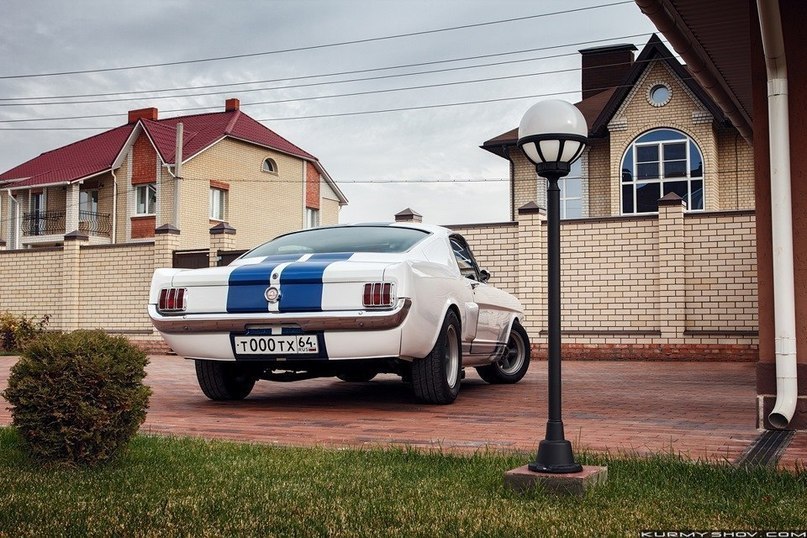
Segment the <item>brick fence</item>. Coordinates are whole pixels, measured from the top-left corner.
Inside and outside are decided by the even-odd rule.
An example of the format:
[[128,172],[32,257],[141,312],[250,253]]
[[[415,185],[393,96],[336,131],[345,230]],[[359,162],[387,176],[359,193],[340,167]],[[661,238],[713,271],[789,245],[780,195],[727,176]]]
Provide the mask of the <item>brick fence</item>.
[[[686,213],[682,203],[660,204],[659,215],[568,220],[561,223],[563,347],[564,359],[757,360],[757,309],[755,219],[753,211]],[[154,268],[172,266],[172,255],[179,245],[179,234],[169,226],[158,228],[153,241],[107,245],[90,245],[83,234],[67,234],[63,247],[10,251],[0,250],[0,310],[28,316],[51,315],[50,327],[59,330],[100,328],[126,336],[151,351],[166,351],[161,339],[153,330],[146,312],[149,285]],[[451,226],[470,242],[480,264],[492,273],[491,283],[519,297],[525,306],[527,327],[537,357],[545,356],[546,266],[546,222],[544,213],[532,203],[520,208],[516,222]],[[210,230],[210,266],[215,266],[219,250],[232,250],[235,243],[234,229],[220,225]]]
[[[682,201],[661,202],[658,215],[596,218],[561,221],[563,358],[595,359],[733,360],[756,361],[758,352],[755,220],[754,211],[687,213]],[[491,283],[518,296],[525,305],[527,329],[538,357],[546,354],[546,220],[543,211],[531,203],[518,210],[518,222],[450,226],[468,239],[481,265],[492,272]]]

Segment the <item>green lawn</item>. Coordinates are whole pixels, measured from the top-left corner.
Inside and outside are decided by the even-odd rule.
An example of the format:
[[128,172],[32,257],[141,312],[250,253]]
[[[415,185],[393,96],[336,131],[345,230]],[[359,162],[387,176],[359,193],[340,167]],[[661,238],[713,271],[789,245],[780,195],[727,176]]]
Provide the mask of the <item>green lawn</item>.
[[639,529],[790,529],[807,527],[807,475],[687,463],[671,456],[648,459],[613,459],[583,455],[584,462],[609,465],[609,481],[583,498],[548,496],[539,491],[522,497],[503,488],[503,471],[526,463],[530,455],[451,455],[400,449],[356,450],[307,449],[186,439],[138,436],[123,457],[99,469],[43,468],[27,459],[13,430],[0,427],[0,537],[65,535],[214,536],[443,536],[634,535]]

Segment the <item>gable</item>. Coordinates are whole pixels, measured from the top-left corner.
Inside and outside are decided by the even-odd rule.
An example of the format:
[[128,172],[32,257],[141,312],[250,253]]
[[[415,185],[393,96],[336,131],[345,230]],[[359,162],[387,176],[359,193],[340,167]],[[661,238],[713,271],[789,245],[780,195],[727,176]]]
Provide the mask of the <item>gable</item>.
[[[687,126],[693,123],[711,123],[714,118],[705,105],[664,61],[651,61],[647,66],[639,79],[630,90],[608,123],[608,131],[633,130],[638,126],[645,124],[652,125]],[[668,91],[668,101],[661,103],[653,102],[651,91],[661,86]]]

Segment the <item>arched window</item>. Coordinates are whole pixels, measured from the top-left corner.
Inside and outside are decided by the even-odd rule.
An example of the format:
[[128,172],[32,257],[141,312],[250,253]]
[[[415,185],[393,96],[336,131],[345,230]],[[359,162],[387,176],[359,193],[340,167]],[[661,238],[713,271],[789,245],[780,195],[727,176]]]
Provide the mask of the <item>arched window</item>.
[[262,168],[262,172],[274,173],[274,174],[278,173],[278,169],[277,164],[275,160],[271,158],[267,158],[263,161]]
[[622,159],[621,196],[622,214],[649,213],[658,212],[658,200],[673,191],[686,201],[688,210],[704,210],[704,174],[702,153],[695,142],[688,135],[676,130],[663,128],[647,132],[640,136],[629,146]]

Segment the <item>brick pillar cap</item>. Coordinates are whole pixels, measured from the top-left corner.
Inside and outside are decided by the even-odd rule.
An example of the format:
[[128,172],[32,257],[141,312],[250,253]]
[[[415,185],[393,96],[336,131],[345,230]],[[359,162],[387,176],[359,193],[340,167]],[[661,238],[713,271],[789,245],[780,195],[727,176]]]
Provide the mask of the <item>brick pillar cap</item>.
[[228,234],[236,234],[236,229],[232,227],[229,223],[225,222],[221,222],[210,228],[209,232],[211,235]]
[[160,235],[166,234],[175,235],[180,235],[180,230],[174,226],[170,224],[165,224],[160,226],[155,229],[155,234]]
[[89,239],[88,235],[78,230],[73,231],[68,233],[64,235],[64,240],[67,241],[79,240],[80,241],[85,241]]
[[682,205],[686,208],[686,202],[677,194],[673,192],[667,194],[658,201],[658,206],[665,206]]
[[534,201],[531,201],[518,208],[518,214],[533,214],[537,213],[544,214],[545,210],[537,205]]

